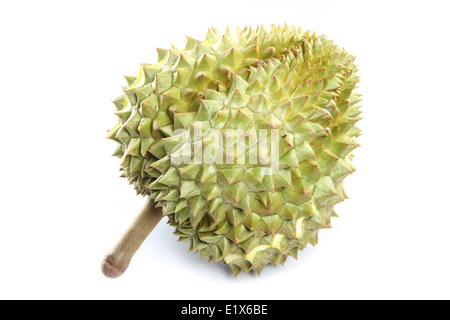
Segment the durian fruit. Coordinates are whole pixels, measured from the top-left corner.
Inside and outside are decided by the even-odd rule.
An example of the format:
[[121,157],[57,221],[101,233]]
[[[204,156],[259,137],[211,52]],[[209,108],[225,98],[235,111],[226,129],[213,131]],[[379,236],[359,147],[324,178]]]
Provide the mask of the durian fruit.
[[[144,210],[143,216],[153,215],[151,226],[137,237],[135,228],[143,228],[145,221],[139,217],[121,242],[108,256],[103,265],[104,273],[111,277],[120,275],[126,268],[132,255],[162,216],[166,216],[179,239],[190,243],[190,249],[211,261],[226,263],[236,275],[240,272],[254,270],[259,274],[267,264],[283,264],[289,255],[294,257],[309,244],[317,245],[319,229],[331,227],[330,218],[336,216],[333,206],[347,198],[343,183],[344,178],[355,171],[352,161],[352,151],[359,145],[355,138],[361,134],[355,124],[360,118],[360,94],[355,92],[359,80],[354,57],[325,37],[288,25],[267,28],[263,26],[238,28],[234,33],[228,28],[223,34],[214,28],[209,28],[204,42],[188,37],[184,48],[157,49],[158,59],[157,64],[141,64],[137,77],[125,77],[128,83],[123,95],[114,100],[119,122],[107,135],[119,145],[114,155],[121,158],[121,172],[140,194],[150,196],[149,209]],[[244,138],[244,148],[233,145],[220,148],[218,141],[236,137],[236,131]],[[278,155],[277,161],[267,161],[260,153],[269,151]],[[207,162],[198,159],[207,149],[212,154]],[[125,249],[131,251],[125,262],[119,261]],[[250,157],[256,149],[260,152],[257,159]],[[261,138],[260,131],[270,133]]]

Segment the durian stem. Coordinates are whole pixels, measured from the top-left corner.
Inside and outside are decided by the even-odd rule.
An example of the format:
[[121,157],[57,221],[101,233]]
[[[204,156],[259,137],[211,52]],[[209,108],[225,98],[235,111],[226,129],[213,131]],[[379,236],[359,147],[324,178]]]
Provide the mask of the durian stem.
[[126,270],[133,256],[150,233],[163,217],[161,209],[155,207],[153,200],[148,197],[148,201],[131,225],[118,242],[108,253],[101,264],[102,271],[105,276],[109,278],[116,278],[121,276]]

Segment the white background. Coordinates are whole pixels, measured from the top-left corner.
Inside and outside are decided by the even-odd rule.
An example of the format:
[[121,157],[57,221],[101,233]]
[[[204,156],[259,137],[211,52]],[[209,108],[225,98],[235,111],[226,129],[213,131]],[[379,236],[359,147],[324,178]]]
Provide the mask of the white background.
[[[2,1],[0,5],[0,71],[1,109],[0,248],[0,298],[5,299],[437,299],[450,299],[449,120],[450,116],[449,1],[274,1],[173,1]],[[185,35],[202,38],[209,26],[220,28],[285,22],[324,34],[357,57],[361,79],[359,91],[363,94],[362,147],[355,151],[357,172],[346,180],[346,189],[350,199],[335,207],[340,217],[333,220],[333,229],[320,231],[319,246],[306,248],[298,260],[289,258],[285,266],[267,267],[259,278],[256,274],[241,274],[236,280],[225,265],[210,263],[187,251],[187,245],[179,242],[166,223],[159,224],[136,255],[126,274],[117,280],[105,279],[100,271],[100,261],[132,220],[144,202],[118,173],[119,161],[111,156],[116,144],[103,138],[116,121],[111,100],[121,93],[125,75],[136,75],[140,62],[156,63],[156,48],[182,44]]]

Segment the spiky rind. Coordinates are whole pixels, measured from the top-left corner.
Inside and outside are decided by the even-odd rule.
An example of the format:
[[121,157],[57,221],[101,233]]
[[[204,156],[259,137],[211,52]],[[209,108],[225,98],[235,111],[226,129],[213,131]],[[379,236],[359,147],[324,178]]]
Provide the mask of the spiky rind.
[[[148,194],[158,203],[181,241],[190,241],[190,249],[211,261],[227,263],[235,274],[254,270],[259,274],[267,264],[283,264],[288,256],[297,257],[297,251],[318,242],[318,230],[331,227],[330,218],[336,216],[333,206],[347,198],[342,185],[344,178],[354,172],[351,152],[360,145],[355,139],[361,132],[354,124],[360,119],[357,69],[353,57],[325,37],[287,25],[268,28],[263,27],[238,29],[233,33],[228,29],[223,35],[211,27],[204,42],[189,38],[184,49],[158,50],[158,64],[142,64],[138,77],[126,77],[129,86],[124,89],[125,94],[115,100],[119,123],[107,136],[121,144],[114,154],[122,159],[121,170],[139,194]],[[279,129],[280,169],[274,174],[270,174],[269,166],[262,163],[250,164],[244,153],[244,163],[230,165],[225,162],[180,164],[172,160],[183,152],[183,136],[175,134],[178,129],[186,129],[193,133],[197,123],[202,123],[203,137],[213,136],[213,130],[240,129],[249,137],[258,129]],[[210,140],[197,141],[195,137],[185,143],[194,153],[208,146]],[[213,156],[226,158],[237,151],[233,149]]]

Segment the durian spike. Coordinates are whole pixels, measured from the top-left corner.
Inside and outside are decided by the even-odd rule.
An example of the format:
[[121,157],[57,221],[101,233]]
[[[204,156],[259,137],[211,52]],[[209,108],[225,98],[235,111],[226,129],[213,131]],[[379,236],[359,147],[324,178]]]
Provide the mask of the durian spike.
[[161,208],[156,208],[152,199],[148,196],[148,201],[141,211],[117,243],[108,253],[101,264],[101,268],[104,275],[109,278],[116,278],[121,276],[125,272],[129,265],[132,258],[143,242],[148,236],[157,224],[159,223],[163,216]]

